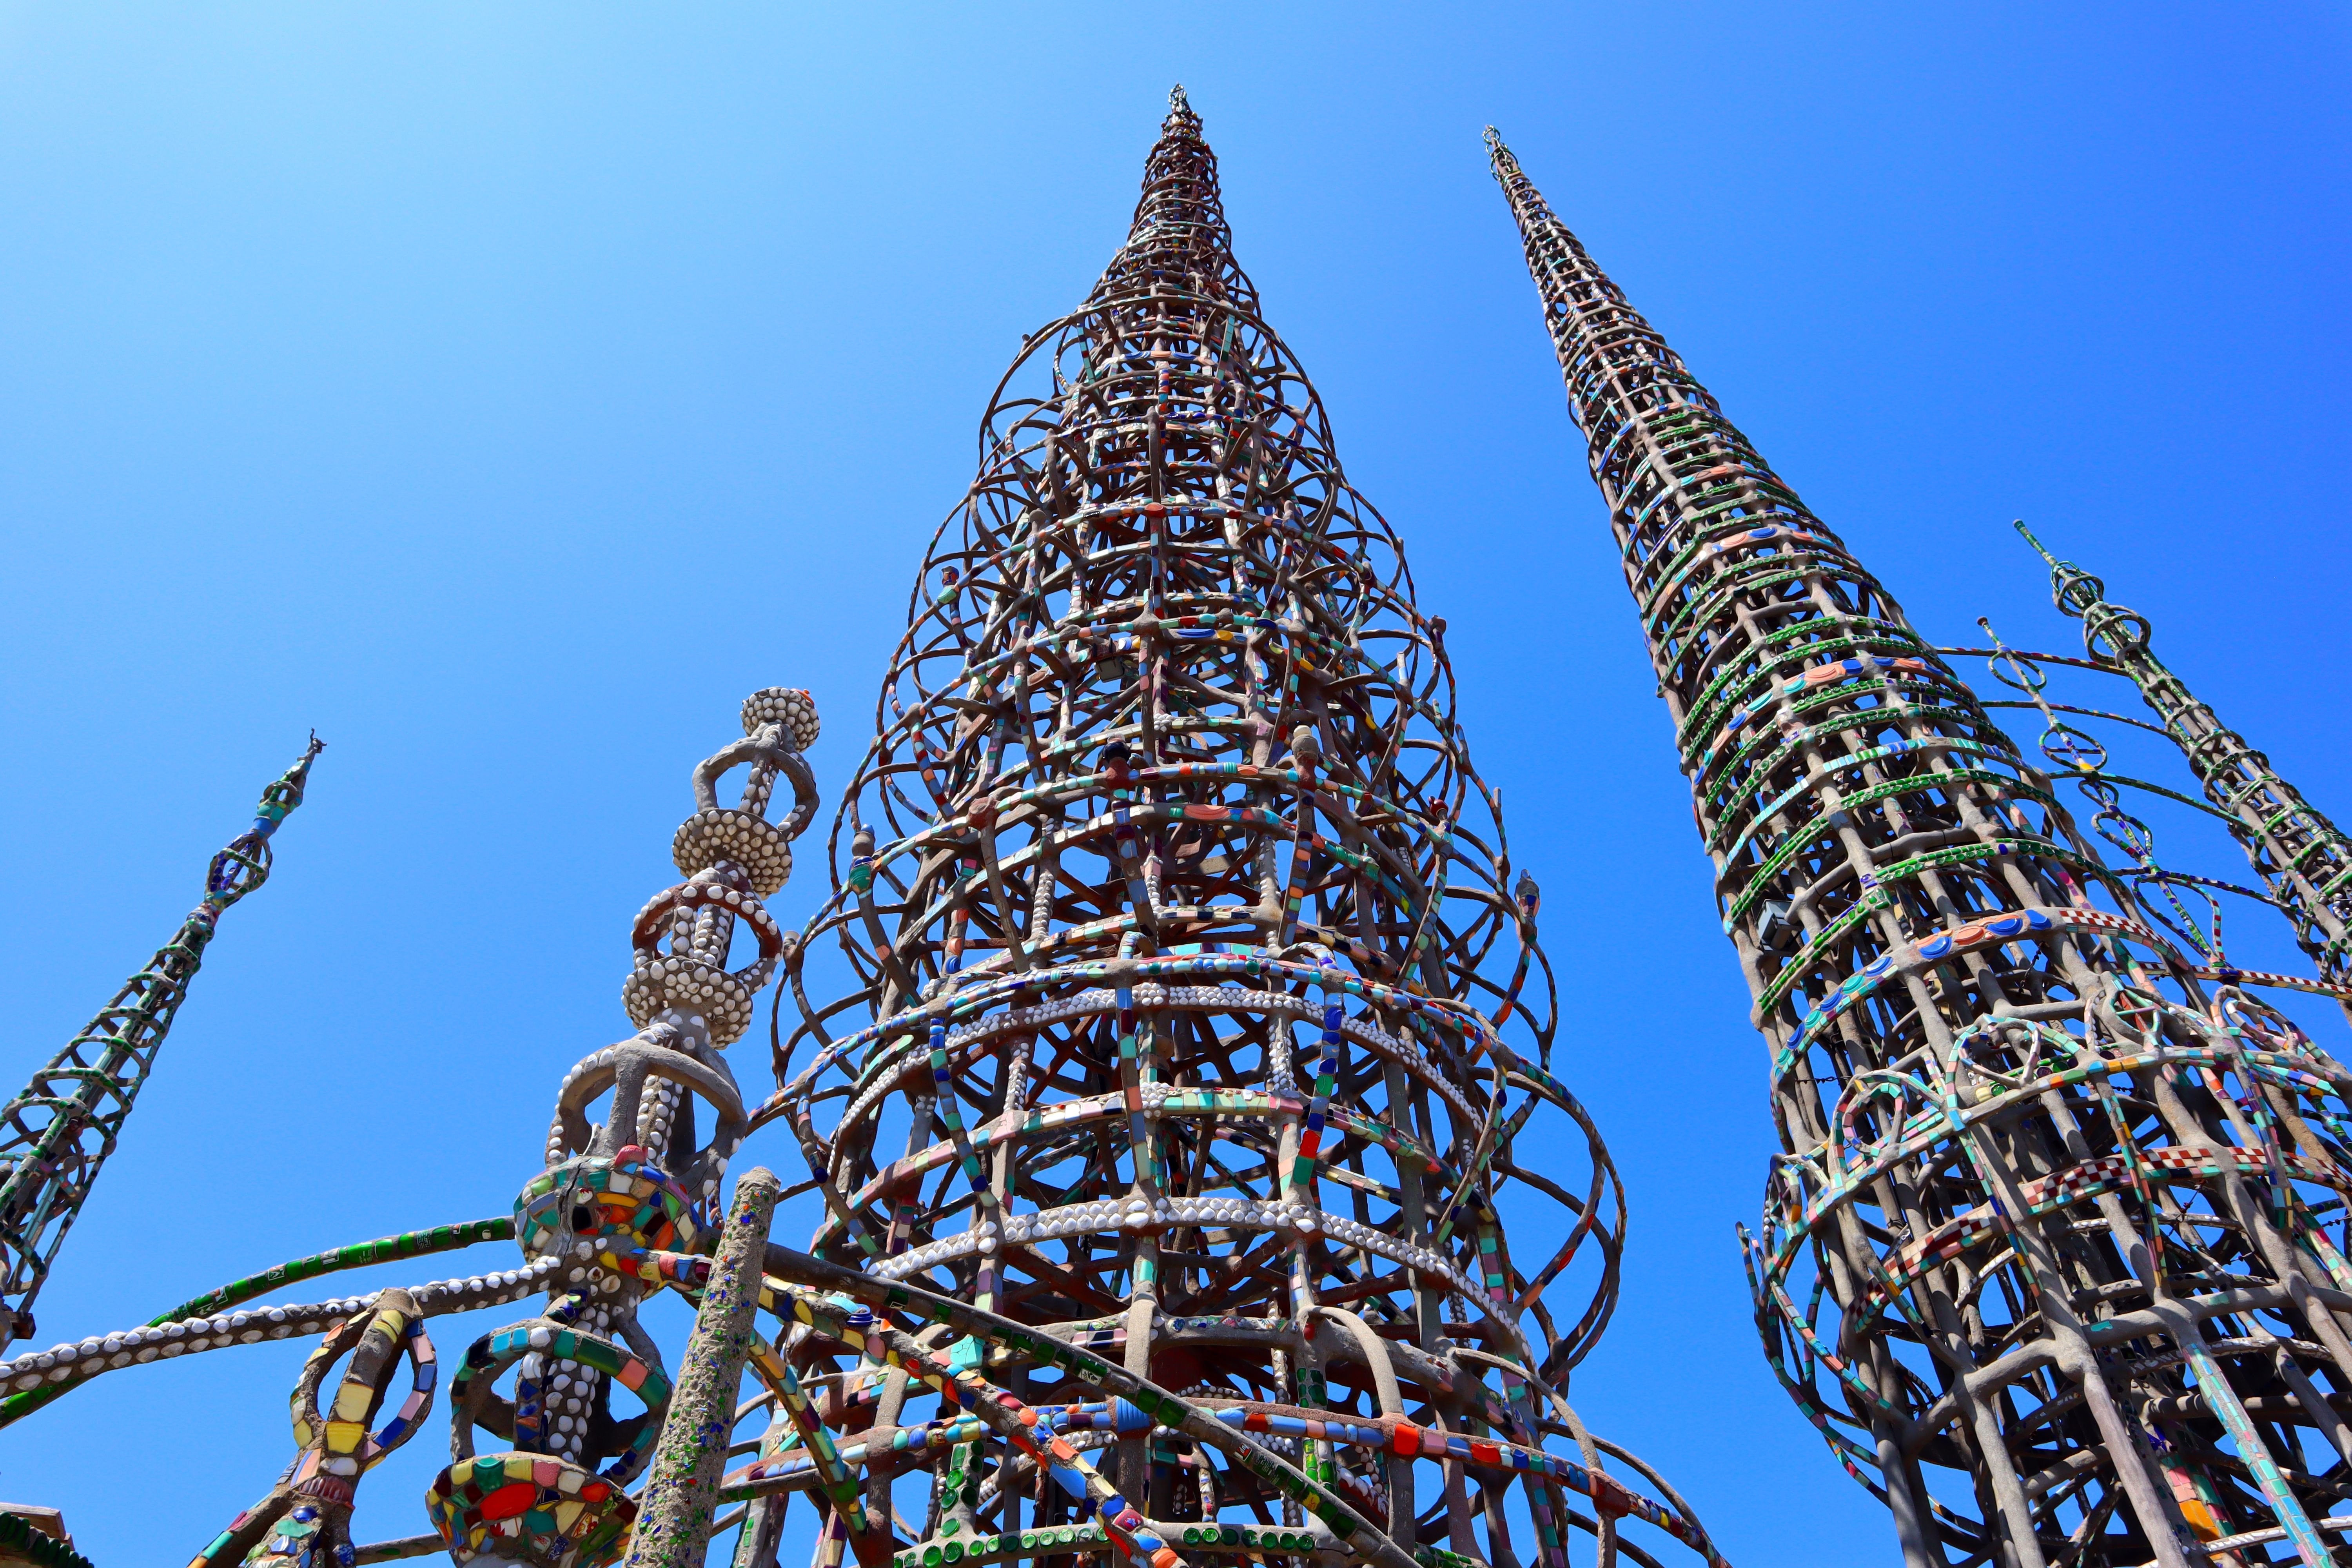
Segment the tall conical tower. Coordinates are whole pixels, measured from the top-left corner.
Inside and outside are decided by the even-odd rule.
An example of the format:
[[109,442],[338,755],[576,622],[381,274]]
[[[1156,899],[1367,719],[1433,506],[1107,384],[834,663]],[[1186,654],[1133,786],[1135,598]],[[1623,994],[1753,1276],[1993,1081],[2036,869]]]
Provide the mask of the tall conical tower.
[[[1549,1065],[1555,1013],[1532,879],[1511,867],[1493,794],[1470,767],[1440,621],[1421,613],[1395,533],[1344,479],[1320,402],[1232,256],[1213,156],[1180,89],[1149,163],[1130,235],[1082,308],[1030,338],[982,425],[981,473],[931,545],[879,708],[880,727],[834,827],[835,895],[788,965],[837,942],[859,978],[850,994],[804,1012],[778,1074],[828,1213],[811,1251],[846,1268],[965,1304],[955,1356],[1077,1449],[1100,1447],[1097,1481],[993,1433],[926,1453],[929,1500],[876,1481],[829,1515],[836,1558],[902,1512],[918,1537],[899,1563],[1118,1551],[1138,1563],[1235,1551],[1293,1563],[1334,1548],[1360,1562],[1565,1562],[1567,1535],[1643,1518],[1714,1556],[1688,1513],[1622,1487],[1561,1394],[1612,1306],[1623,1209],[1605,1147]],[[835,1420],[906,1431],[908,1386],[814,1358]],[[1508,1210],[1550,1211],[1545,1251],[1515,1255],[1502,1223]],[[1547,1433],[1576,1444],[1574,1459],[1544,1452]]]
[[[2053,557],[2021,522],[2018,530],[2051,566],[2053,598],[2063,612],[2082,620],[2086,652],[2130,679],[2195,773],[2208,798],[2229,820],[2231,831],[2294,930],[2298,944],[2313,961],[2321,980],[2337,987],[2352,986],[2352,841],[2273,769],[2268,758],[2222,722],[2151,649],[2153,628],[2146,616],[2106,600],[2103,581],[2074,563]],[[2348,1013],[2352,1000],[2338,994]]]
[[61,1245],[111,1152],[216,929],[219,914],[266,881],[271,866],[269,838],[285,816],[300,805],[310,765],[324,746],[314,736],[298,762],[264,790],[252,826],[212,858],[203,899],[164,945],[0,1112],[0,1347],[35,1333],[31,1307]]
[[2132,902],[2024,758],[1840,539],[1809,512],[1550,210],[1490,130],[1494,170],[1511,205],[1672,718],[1723,914],[1771,1053],[1771,1109],[1786,1153],[1775,1160],[1763,1232],[1751,1252],[1759,1321],[1774,1367],[1852,1470],[1890,1505],[1906,1563],[2110,1564],[2327,1561],[2343,1527],[2326,1521],[2352,1442],[2339,1406],[2352,1392],[2352,1346],[2332,1308],[2352,1306],[2338,1219],[2347,1190],[2342,1068],[2268,1009],[2231,989],[2200,992],[2190,962],[2132,915]]

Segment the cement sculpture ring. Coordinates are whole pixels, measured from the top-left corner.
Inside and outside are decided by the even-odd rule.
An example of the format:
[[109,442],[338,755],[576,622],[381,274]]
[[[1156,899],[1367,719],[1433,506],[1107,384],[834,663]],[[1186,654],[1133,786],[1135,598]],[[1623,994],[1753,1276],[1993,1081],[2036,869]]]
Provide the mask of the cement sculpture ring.
[[562,1164],[570,1156],[589,1152],[596,1133],[586,1117],[586,1108],[609,1088],[614,1096],[607,1119],[614,1126],[633,1127],[647,1079],[662,1079],[694,1091],[711,1107],[717,1122],[706,1149],[689,1157],[674,1153],[667,1173],[699,1203],[712,1195],[718,1177],[750,1127],[736,1086],[724,1071],[679,1050],[630,1041],[605,1047],[575,1066],[562,1085],[545,1156],[549,1168]]
[[746,698],[741,708],[741,721],[746,735],[751,735],[768,723],[779,724],[784,731],[793,750],[805,752],[820,736],[820,719],[812,696],[805,689],[763,688]]
[[680,824],[672,843],[673,860],[682,874],[692,876],[724,859],[741,866],[756,889],[764,894],[773,894],[788,881],[794,865],[788,824],[771,823],[751,811],[715,805],[701,809]]
[[744,979],[718,966],[690,958],[672,957],[639,950],[632,973],[622,987],[624,1005],[632,1022],[644,1028],[667,1010],[701,1015],[714,1045],[723,1047],[740,1037],[751,1020],[755,987]]
[[672,1391],[667,1374],[611,1341],[572,1328],[551,1315],[496,1331],[473,1342],[451,1386],[450,1400],[458,1417],[451,1438],[455,1458],[461,1461],[472,1458],[472,1433],[497,1397],[493,1385],[499,1375],[525,1356],[537,1353],[551,1361],[573,1363],[604,1373],[641,1398],[648,1412],[631,1442],[597,1478],[614,1486],[626,1486],[646,1465]]
[[[294,1441],[299,1448],[322,1447],[319,1472],[340,1480],[345,1488],[414,1435],[432,1405],[437,1383],[437,1357],[421,1319],[389,1305],[380,1305],[372,1312],[352,1316],[325,1338],[306,1362],[290,1402]],[[318,1399],[327,1373],[336,1361],[357,1349],[371,1328],[401,1347],[409,1362],[411,1388],[396,1412],[373,1435],[365,1430],[368,1414],[381,1397],[389,1365],[375,1369],[376,1377],[369,1377],[357,1363],[347,1372],[331,1405],[322,1413]]]
[[611,1159],[583,1155],[532,1179],[518,1198],[515,1209],[516,1239],[528,1256],[568,1253],[581,1241],[595,1244],[599,1250],[692,1250],[699,1234],[692,1197],[633,1145]]
[[641,952],[650,952],[666,932],[661,921],[673,910],[708,906],[747,921],[757,938],[761,958],[772,960],[782,952],[782,931],[757,897],[712,882],[689,881],[660,892],[639,911],[632,930],[632,944]]

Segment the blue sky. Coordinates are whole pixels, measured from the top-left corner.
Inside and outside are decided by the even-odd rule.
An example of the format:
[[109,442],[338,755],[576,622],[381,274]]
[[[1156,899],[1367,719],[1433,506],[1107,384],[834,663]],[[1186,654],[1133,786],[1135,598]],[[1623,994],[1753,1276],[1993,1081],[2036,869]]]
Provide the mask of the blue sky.
[[[1239,256],[1327,400],[1348,472],[1403,534],[1427,609],[1447,616],[1472,743],[1546,892],[1544,932],[1571,1010],[1557,1061],[1609,1136],[1633,1203],[1623,1307],[1575,1385],[1583,1415],[1664,1468],[1741,1566],[1885,1560],[1891,1531],[1774,1385],[1756,1349],[1730,1227],[1754,1212],[1769,1143],[1764,1068],[1614,559],[1478,130],[1496,122],[1556,207],[1795,487],[1940,640],[1969,639],[1982,613],[2022,646],[2075,647],[2007,521],[2022,515],[2156,622],[2158,650],[2324,808],[2352,814],[2343,694],[2347,21],[2332,6],[1446,7],[146,6],[85,3],[0,6],[0,584],[5,1074],[12,1083],[61,1043],[194,902],[203,864],[314,725],[330,742],[268,888],[232,914],[39,1311],[43,1342],[128,1325],[218,1281],[340,1242],[503,1212],[530,1173],[561,1072],[627,1027],[618,1004],[631,914],[662,886],[691,765],[731,734],[740,696],[768,683],[812,688],[828,725],[811,759],[830,791],[856,755],[920,545],[971,478],[977,418],[1023,335],[1075,304],[1120,239],[1170,83],[1184,81],[1220,154]],[[290,1453],[282,1403],[303,1352],[280,1343],[113,1375],[0,1436],[0,1497],[57,1505],[100,1563],[184,1559],[265,1489]],[[413,1534],[445,1427],[441,1416],[363,1489],[362,1538]],[[2167,817],[2159,841],[2188,868],[2239,876],[2229,844]],[[2299,963],[2257,910],[2231,926],[2242,963]],[[809,869],[774,904],[797,924],[822,878]],[[445,1361],[488,1324],[449,1326]],[[2341,1021],[2299,1008],[2333,1049]]]

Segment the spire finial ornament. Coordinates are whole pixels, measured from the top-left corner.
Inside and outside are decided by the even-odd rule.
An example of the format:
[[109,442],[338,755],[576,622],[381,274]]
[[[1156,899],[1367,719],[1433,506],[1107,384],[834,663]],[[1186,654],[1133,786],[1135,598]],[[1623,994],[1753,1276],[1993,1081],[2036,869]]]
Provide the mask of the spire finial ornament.
[[1180,84],[1171,89],[1169,100],[1169,111],[1163,122],[1161,132],[1163,141],[1173,138],[1198,144],[1202,130],[1202,121],[1191,104],[1184,89]]

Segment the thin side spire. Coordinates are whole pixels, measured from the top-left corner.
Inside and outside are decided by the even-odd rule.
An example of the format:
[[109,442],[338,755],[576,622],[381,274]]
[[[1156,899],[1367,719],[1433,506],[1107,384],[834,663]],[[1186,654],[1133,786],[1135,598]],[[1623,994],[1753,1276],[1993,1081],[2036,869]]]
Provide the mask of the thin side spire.
[[173,937],[0,1112],[0,1345],[34,1334],[32,1305],[121,1130],[223,912],[266,881],[272,864],[269,840],[282,820],[301,803],[310,768],[325,745],[313,734],[299,760],[263,792],[253,826],[212,858],[205,896]]
[[1719,903],[1770,1052],[1772,1115],[1781,1141],[1749,1265],[1768,1358],[1847,1468],[1889,1505],[1906,1564],[2181,1568],[2214,1542],[2284,1542],[2315,1568],[2331,1552],[2317,1525],[2338,1489],[2315,1478],[2352,1453],[2352,1435],[2315,1380],[2352,1391],[2352,1341],[2315,1293],[2352,1291],[2352,1267],[2319,1221],[2342,1201],[2347,1073],[2273,1010],[2231,987],[2202,993],[2192,959],[2148,924],[2027,759],[1842,541],[1807,510],[1556,216],[1496,136],[1493,170],[1510,204],[1672,718]]
[[[2323,982],[2352,988],[2352,841],[2274,770],[2268,758],[2226,725],[2151,651],[2152,626],[2145,616],[2106,600],[2103,581],[2074,563],[2054,557],[2021,521],[2014,527],[2051,567],[2053,601],[2064,614],[2082,620],[2086,652],[2130,679],[2196,774],[2209,800],[2229,818],[2231,833],[2292,924],[2298,944],[2313,962]],[[2348,1014],[2352,1014],[2352,997],[2338,994]]]

